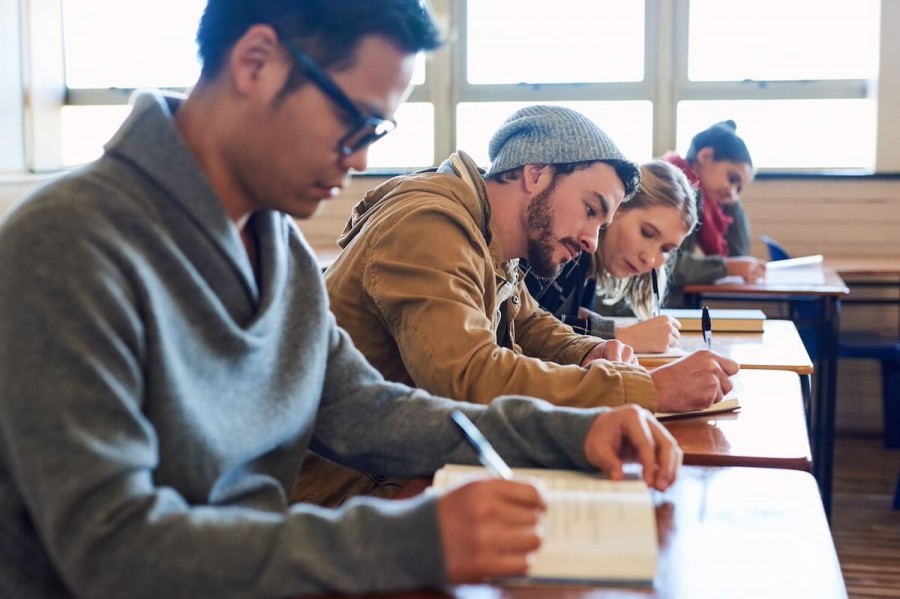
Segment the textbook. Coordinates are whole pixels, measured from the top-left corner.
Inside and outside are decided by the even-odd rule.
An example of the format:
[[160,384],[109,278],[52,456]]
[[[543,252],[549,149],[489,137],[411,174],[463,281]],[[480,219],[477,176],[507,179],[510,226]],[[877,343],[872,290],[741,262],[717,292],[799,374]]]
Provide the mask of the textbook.
[[[760,309],[709,309],[713,332],[763,332],[766,316]],[[661,313],[674,317],[682,324],[681,332],[698,332],[702,330],[701,323],[701,309],[665,309]]]
[[[555,582],[623,582],[635,584],[651,584],[656,577],[658,545],[654,503],[647,485],[637,476],[627,476],[623,481],[612,481],[597,473],[560,470],[513,468],[515,477],[539,479],[545,485],[548,510],[545,516],[544,537],[540,548],[532,554],[527,579],[532,581]],[[432,485],[437,489],[446,489],[469,479],[489,477],[486,468],[451,464],[437,470]]]

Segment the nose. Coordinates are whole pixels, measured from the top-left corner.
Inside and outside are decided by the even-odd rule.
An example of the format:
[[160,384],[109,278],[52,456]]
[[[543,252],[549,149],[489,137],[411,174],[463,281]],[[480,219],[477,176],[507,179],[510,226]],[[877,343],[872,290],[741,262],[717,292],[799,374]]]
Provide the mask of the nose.
[[339,162],[346,170],[353,169],[359,172],[363,171],[367,168],[369,146],[366,146],[349,155],[340,155]]
[[735,184],[736,185],[731,185],[729,189],[730,194],[729,198],[732,202],[736,202],[739,198],[739,194],[737,185]]
[[583,251],[589,254],[594,253],[598,247],[598,243],[600,227],[592,227],[584,230],[579,239]]

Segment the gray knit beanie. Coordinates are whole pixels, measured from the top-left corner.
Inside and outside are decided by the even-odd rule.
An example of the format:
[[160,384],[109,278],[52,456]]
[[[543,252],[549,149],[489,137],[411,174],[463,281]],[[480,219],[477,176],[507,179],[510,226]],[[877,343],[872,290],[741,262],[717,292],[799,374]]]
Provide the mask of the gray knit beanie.
[[640,181],[640,167],[625,157],[608,135],[586,116],[578,112],[564,107],[547,105],[534,105],[520,109],[508,118],[493,135],[489,143],[489,156],[492,162],[486,173],[487,177],[518,168],[527,164],[561,164],[598,161],[604,161],[614,167],[625,188],[625,201],[629,200],[635,193]]

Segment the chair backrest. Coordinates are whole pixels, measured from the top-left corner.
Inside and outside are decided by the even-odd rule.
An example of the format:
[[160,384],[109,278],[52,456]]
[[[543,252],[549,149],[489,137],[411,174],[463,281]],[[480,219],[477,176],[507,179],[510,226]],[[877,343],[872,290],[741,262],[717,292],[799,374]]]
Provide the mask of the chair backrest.
[[773,261],[789,259],[790,255],[786,251],[778,242],[768,236],[762,235],[760,238],[766,245],[769,255],[769,260]]

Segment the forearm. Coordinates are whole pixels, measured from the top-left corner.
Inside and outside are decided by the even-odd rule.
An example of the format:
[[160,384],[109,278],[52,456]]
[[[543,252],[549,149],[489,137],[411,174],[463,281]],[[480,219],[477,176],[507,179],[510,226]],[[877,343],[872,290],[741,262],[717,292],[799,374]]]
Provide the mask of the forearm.
[[729,256],[745,256],[750,255],[751,243],[751,236],[749,220],[743,207],[739,201],[735,203],[723,206],[724,213],[732,218],[732,222],[725,234],[725,238],[728,245]]
[[727,276],[727,267],[725,258],[718,256],[701,256],[680,251],[676,260],[673,275],[673,285],[678,287],[690,284],[699,284],[710,283],[720,278]]

